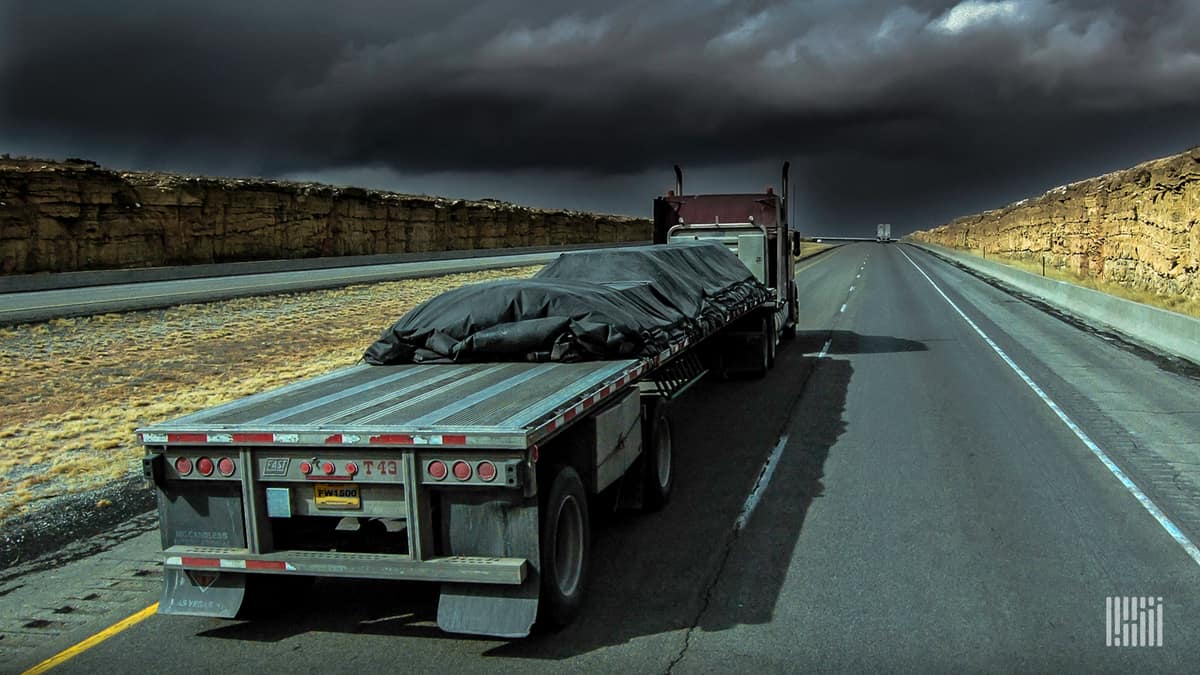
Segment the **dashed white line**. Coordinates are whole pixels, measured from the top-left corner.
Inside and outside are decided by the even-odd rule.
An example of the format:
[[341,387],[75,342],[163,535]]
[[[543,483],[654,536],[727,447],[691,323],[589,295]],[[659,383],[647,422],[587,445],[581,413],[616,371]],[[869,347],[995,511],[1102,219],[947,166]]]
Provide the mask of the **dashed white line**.
[[849,292],[851,292],[851,293],[855,290],[855,286],[851,285],[849,288]]
[[1200,549],[1180,529],[1109,457],[1061,408],[1026,372],[1022,369],[972,320],[955,304],[917,263],[902,250],[901,252],[954,310],[1022,380],[1102,463],[1150,514],[1158,523],[1185,551],[1194,562],[1200,565]]
[[831,347],[832,338],[827,339],[817,357],[819,359],[825,358],[828,354],[829,350]]
[[841,307],[839,311],[839,313],[844,313],[847,307],[847,305],[845,302]]
[[763,493],[770,482],[783,450],[787,443],[789,436],[785,434],[780,438],[766,462],[754,487],[746,500],[734,526],[735,531],[740,531],[746,526]]

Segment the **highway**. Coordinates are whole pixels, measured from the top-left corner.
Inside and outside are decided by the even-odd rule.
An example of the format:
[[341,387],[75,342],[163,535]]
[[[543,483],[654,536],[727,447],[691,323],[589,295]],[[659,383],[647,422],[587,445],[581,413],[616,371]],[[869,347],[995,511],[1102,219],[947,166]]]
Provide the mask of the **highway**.
[[[462,257],[346,267],[253,273],[254,267],[268,267],[270,263],[235,263],[223,267],[241,271],[223,276],[172,279],[134,283],[112,283],[82,287],[19,292],[0,293],[0,325],[49,320],[55,318],[155,308],[249,296],[305,291],[392,280],[509,267],[545,264],[561,254],[561,250],[473,257]],[[98,278],[105,273],[94,273]]]
[[[912,246],[853,242],[798,265],[802,318],[798,340],[782,346],[774,369],[764,381],[704,381],[673,407],[677,482],[671,503],[659,514],[597,517],[588,594],[580,620],[564,630],[513,641],[446,635],[435,629],[434,591],[414,584],[320,580],[304,597],[279,598],[279,606],[246,621],[151,616],[60,663],[60,672],[536,672],[659,673],[857,671],[1194,671],[1200,652],[1200,498],[1200,381],[1102,334],[1068,323]],[[102,553],[0,585],[0,663],[26,668],[156,601],[155,530],[126,538]],[[1106,647],[1106,597],[1162,597],[1162,647]]]

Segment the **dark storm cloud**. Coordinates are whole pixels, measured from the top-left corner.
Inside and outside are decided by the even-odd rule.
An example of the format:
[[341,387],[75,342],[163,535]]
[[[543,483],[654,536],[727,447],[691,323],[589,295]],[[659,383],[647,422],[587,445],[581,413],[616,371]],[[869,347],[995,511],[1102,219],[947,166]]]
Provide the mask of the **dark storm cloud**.
[[291,174],[362,166],[383,167],[402,175],[448,172],[566,171],[578,176],[636,174],[677,161],[707,167],[789,157],[797,162],[814,215],[829,222],[909,214],[910,219],[943,217],[1044,186],[1064,171],[1080,175],[1111,162],[1125,163],[1197,142],[1194,120],[1200,104],[1200,7],[1188,0],[1115,3],[1084,0],[824,1],[796,3],[704,1],[541,3],[523,0],[410,2],[165,3],[164,2],[7,2],[0,16],[0,143],[118,159],[138,165]]

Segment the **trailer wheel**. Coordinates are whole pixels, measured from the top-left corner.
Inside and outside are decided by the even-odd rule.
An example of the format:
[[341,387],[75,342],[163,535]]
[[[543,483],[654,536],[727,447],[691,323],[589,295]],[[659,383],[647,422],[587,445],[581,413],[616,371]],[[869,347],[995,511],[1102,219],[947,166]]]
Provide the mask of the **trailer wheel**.
[[590,523],[587,498],[582,481],[576,471],[568,466],[554,466],[547,472],[549,489],[543,492],[544,498],[541,507],[540,547],[541,567],[541,592],[539,604],[539,623],[551,627],[562,627],[574,620],[580,608],[587,579],[590,544]]
[[645,471],[643,501],[643,511],[650,512],[661,510],[669,500],[673,486],[673,449],[671,425],[664,406],[660,403],[650,403],[645,406],[643,413],[643,463]]

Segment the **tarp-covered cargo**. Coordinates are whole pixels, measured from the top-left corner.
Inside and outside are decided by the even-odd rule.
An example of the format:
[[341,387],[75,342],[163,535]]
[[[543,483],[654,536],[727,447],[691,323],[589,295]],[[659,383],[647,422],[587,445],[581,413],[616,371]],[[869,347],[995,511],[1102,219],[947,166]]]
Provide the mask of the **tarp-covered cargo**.
[[464,286],[431,298],[405,315],[365,351],[364,360],[371,364],[503,361],[572,361],[642,357],[657,354],[678,338],[707,335],[725,325],[735,313],[767,301],[771,294],[733,253],[720,244],[699,242],[565,253],[530,279],[498,281]]

